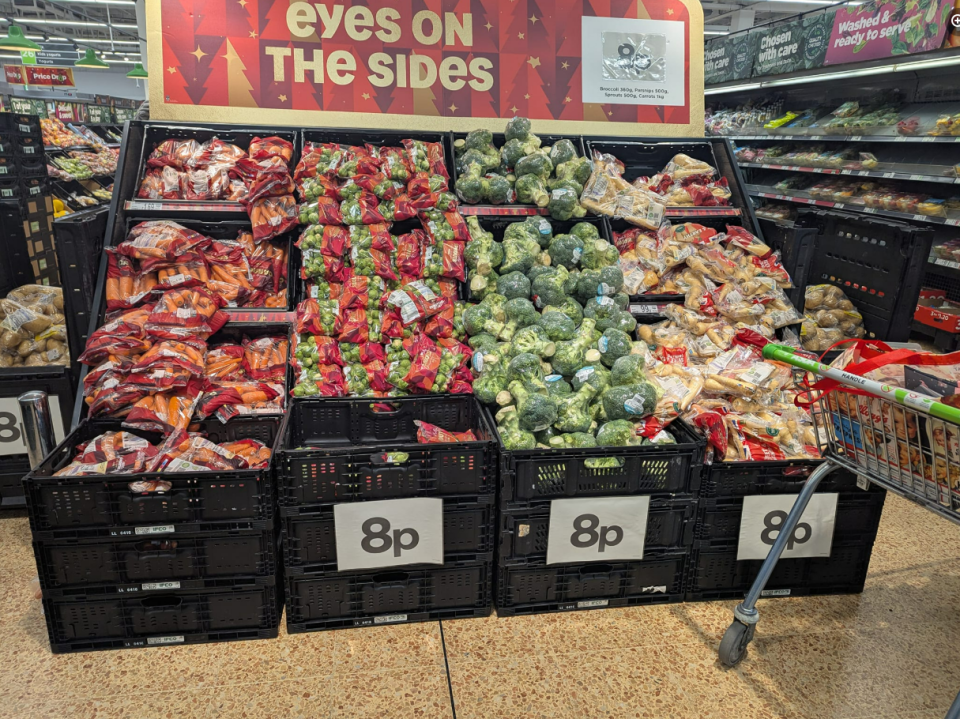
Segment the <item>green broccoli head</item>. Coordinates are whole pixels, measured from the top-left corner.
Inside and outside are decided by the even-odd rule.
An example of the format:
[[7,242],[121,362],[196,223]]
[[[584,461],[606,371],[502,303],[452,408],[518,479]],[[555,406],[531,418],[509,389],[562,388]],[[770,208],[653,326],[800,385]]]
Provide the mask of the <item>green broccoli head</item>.
[[584,318],[583,307],[573,298],[568,296],[564,299],[563,303],[557,306],[546,306],[542,312],[546,313],[550,311],[558,311],[564,313],[573,321],[575,325],[579,326]]
[[457,196],[464,202],[471,204],[476,204],[483,201],[484,189],[482,166],[477,162],[468,166],[462,171],[457,179],[455,188]]
[[480,303],[466,308],[463,314],[463,323],[467,333],[471,336],[482,333],[487,333],[495,336],[499,335],[502,330],[506,320],[504,306],[507,300],[502,296],[494,293],[486,295]]
[[629,354],[617,359],[614,363],[610,372],[610,383],[614,386],[629,386],[647,381],[646,372],[646,363],[644,355],[634,354]]
[[543,272],[538,274],[536,278],[531,284],[531,292],[537,307],[555,306],[561,304],[567,296],[564,288],[567,275],[566,269],[562,266],[551,272]]
[[483,353],[491,351],[497,346],[498,342],[496,337],[488,333],[480,333],[470,337],[467,341],[467,345],[478,352]]
[[556,349],[551,361],[554,370],[565,376],[571,376],[579,369],[584,366],[586,349],[576,340],[556,342]]
[[602,239],[595,239],[585,242],[581,262],[581,267],[591,269],[598,270],[609,265],[617,264],[619,260],[619,253],[614,245]]
[[572,188],[566,187],[558,187],[551,191],[549,200],[547,207],[551,216],[556,220],[565,221],[575,217],[583,217],[586,213],[584,209],[580,204],[577,193]]
[[576,392],[568,396],[562,397],[557,401],[558,416],[554,427],[563,432],[587,432],[590,428],[593,420],[590,415],[589,408],[590,402],[598,392],[591,384],[583,384]]
[[557,449],[576,448],[593,448],[597,447],[596,438],[590,432],[575,432],[556,435],[549,442],[550,446]]
[[521,272],[515,271],[500,276],[497,282],[497,292],[505,297],[509,300],[517,298],[529,298],[531,290],[531,281]]
[[539,315],[530,300],[525,297],[517,297],[507,301],[504,306],[506,322],[499,336],[502,341],[510,341],[518,330],[538,323]]
[[490,204],[497,205],[506,204],[513,201],[514,197],[514,190],[510,183],[504,176],[498,175],[489,175],[484,181],[484,190],[486,199]]
[[553,229],[551,223],[547,218],[540,216],[532,216],[526,218],[522,224],[526,226],[532,237],[536,238],[540,247],[546,249],[549,245],[553,238]]
[[575,390],[579,390],[584,384],[589,384],[599,393],[603,392],[610,384],[611,372],[600,364],[584,366],[576,372],[572,378],[572,385]]
[[515,139],[522,141],[527,139],[531,132],[531,123],[529,119],[521,117],[514,117],[506,124],[505,135],[507,141]]
[[509,349],[511,355],[534,354],[541,358],[551,357],[555,353],[556,345],[549,338],[543,328],[536,324],[519,329],[514,336]]
[[561,375],[553,374],[545,377],[545,381],[548,394],[558,399],[573,394],[573,390],[568,382]]
[[529,147],[520,139],[515,138],[507,141],[500,151],[502,165],[511,169],[515,167],[516,162],[528,154],[527,150]]
[[546,207],[549,201],[549,196],[542,178],[536,175],[530,174],[519,175],[516,182],[515,189],[517,197],[517,201],[522,204],[531,204],[541,207]]
[[641,382],[636,384],[612,386],[607,388],[602,395],[603,409],[608,420],[623,420],[642,417],[650,414],[654,411],[659,397],[656,389],[650,382]]
[[576,148],[572,141],[565,139],[557,141],[550,149],[549,156],[554,168],[563,163],[576,159],[579,156]]
[[467,150],[474,149],[483,152],[493,143],[493,134],[489,130],[480,130],[474,130],[467,134],[463,147]]
[[584,305],[584,316],[596,320],[596,328],[602,332],[615,325],[615,320],[620,311],[610,297],[596,296],[589,300]]
[[599,232],[596,225],[588,222],[578,222],[570,229],[570,234],[579,238],[585,243],[594,240],[599,239]]
[[628,310],[629,304],[629,295],[622,291],[621,291],[614,294],[612,298],[619,309],[624,311]]
[[[504,254],[504,259],[499,270],[504,274],[516,271],[525,273],[533,267],[540,251],[539,243],[525,231],[523,236],[512,235],[508,238],[506,234],[503,242]],[[508,230],[515,225],[510,225]],[[522,225],[524,223],[514,223]]]
[[521,178],[525,175],[533,175],[539,177],[544,183],[548,179],[553,171],[553,166],[546,152],[539,150],[525,156],[518,161],[514,168],[514,173],[518,178],[517,183],[519,184]]
[[527,278],[531,281],[531,288],[533,283],[540,275],[551,274],[557,271],[555,267],[547,265],[535,264],[526,274]]
[[570,317],[552,307],[550,311],[545,311],[539,320],[539,325],[543,328],[550,340],[554,342],[565,341],[573,339],[576,333],[577,326]]
[[628,446],[634,442],[635,434],[634,426],[630,421],[623,419],[608,421],[600,427],[597,433],[596,439],[599,446]]
[[610,328],[604,331],[598,343],[598,348],[601,355],[601,360],[605,366],[611,367],[617,359],[630,354],[632,347],[632,341],[629,335],[619,330]]
[[598,270],[588,269],[580,270],[575,293],[576,298],[584,305],[588,304],[591,300],[595,300],[601,294],[600,290],[600,275]]
[[506,389],[507,385],[506,376],[503,366],[498,363],[492,363],[488,366],[485,366],[479,376],[474,379],[473,386],[473,392],[479,401],[485,404],[491,405],[496,404],[497,396]]
[[637,320],[630,312],[626,312],[622,310],[618,310],[618,314],[613,319],[609,326],[615,329],[617,329],[632,336],[637,326]]
[[522,353],[513,357],[507,366],[506,372],[508,383],[517,382],[522,382],[527,385],[533,386],[544,387],[544,374],[541,359],[538,355],[530,353]]
[[572,234],[559,234],[554,237],[549,246],[548,251],[553,265],[558,266],[563,266],[569,269],[573,269],[579,263],[583,248],[583,240]]
[[544,430],[554,424],[557,419],[557,400],[546,392],[545,387],[542,393],[534,386],[518,381],[511,381],[508,386],[508,390],[516,401],[520,429],[529,432],[536,432]]
[[533,433],[521,429],[518,410],[514,405],[501,409],[497,414],[496,419],[500,436],[504,449],[512,451],[521,450],[530,450],[536,448],[536,439]]

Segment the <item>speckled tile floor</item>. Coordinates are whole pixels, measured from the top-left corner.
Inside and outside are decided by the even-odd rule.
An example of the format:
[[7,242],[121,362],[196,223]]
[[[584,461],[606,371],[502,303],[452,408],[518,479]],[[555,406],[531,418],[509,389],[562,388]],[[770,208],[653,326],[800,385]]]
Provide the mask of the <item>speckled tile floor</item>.
[[298,717],[510,719],[655,717],[853,719],[942,719],[960,686],[960,529],[892,496],[887,501],[865,591],[858,596],[763,600],[757,637],[745,662],[735,670],[722,670],[716,660],[716,646],[730,619],[733,602],[690,604],[395,626],[289,636],[270,641],[55,656],[49,652],[39,603],[30,598],[27,583],[35,574],[26,518],[15,515],[0,516],[0,717],[91,719],[294,718]]

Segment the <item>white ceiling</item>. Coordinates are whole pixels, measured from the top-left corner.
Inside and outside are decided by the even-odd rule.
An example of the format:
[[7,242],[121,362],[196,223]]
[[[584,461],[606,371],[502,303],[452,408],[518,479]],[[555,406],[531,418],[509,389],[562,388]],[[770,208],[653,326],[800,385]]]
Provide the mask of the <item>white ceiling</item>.
[[834,0],[763,0],[759,1],[701,0],[704,13],[705,38],[719,37],[727,33],[745,29],[802,13],[808,12],[839,3]]

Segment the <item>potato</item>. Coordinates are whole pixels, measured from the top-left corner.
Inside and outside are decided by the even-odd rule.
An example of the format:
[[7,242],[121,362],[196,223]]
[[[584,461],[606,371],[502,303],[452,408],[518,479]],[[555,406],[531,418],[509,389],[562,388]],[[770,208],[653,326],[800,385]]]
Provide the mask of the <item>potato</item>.
[[13,356],[6,354],[0,354],[0,368],[10,367],[14,364],[13,360]]
[[58,310],[56,306],[52,303],[49,303],[41,305],[40,310],[43,314],[48,315],[52,315],[57,314]]
[[4,330],[0,338],[0,347],[7,349],[16,349],[23,340],[27,339],[26,335],[18,332],[14,332],[10,330]]
[[26,322],[21,325],[22,329],[34,335],[42,332],[53,324],[52,320],[48,317],[44,315],[36,315],[34,318]]
[[39,351],[43,348],[45,343],[38,342],[34,340],[23,340],[17,348],[18,355],[24,358],[35,352]]
[[43,366],[47,364],[47,361],[43,353],[33,353],[28,356],[25,361],[23,365],[32,367],[37,366]]
[[816,321],[819,326],[825,328],[831,328],[836,327],[839,323],[837,317],[828,311],[821,310],[816,313],[815,316]]
[[53,350],[64,351],[66,346],[62,341],[55,339],[51,338],[46,340],[46,344],[45,349],[49,351],[49,350]]
[[55,325],[62,325],[65,321],[65,315],[59,312],[56,312],[52,314],[51,313],[50,318],[54,326]]

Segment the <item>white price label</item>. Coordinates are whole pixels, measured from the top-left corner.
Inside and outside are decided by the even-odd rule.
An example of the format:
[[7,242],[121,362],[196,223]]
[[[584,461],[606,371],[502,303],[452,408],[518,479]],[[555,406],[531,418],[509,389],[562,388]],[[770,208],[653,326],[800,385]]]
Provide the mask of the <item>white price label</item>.
[[9,172],[7,166],[0,166],[0,175],[5,175]]
[[935,265],[943,266],[955,269],[960,269],[960,264],[954,261],[946,260],[941,258],[937,258],[934,262]]
[[155,525],[157,526],[137,527],[134,529],[136,535],[152,535],[173,533],[175,529],[174,525]]
[[551,504],[547,548],[547,565],[563,563],[627,560],[641,560],[643,555],[649,508],[649,496],[636,497],[614,497],[553,500]]
[[162,203],[156,202],[146,202],[134,201],[130,203],[130,210],[146,210],[151,211],[162,210],[164,206]]
[[929,137],[925,137],[920,141],[925,142],[935,142],[937,138],[928,136]]
[[[15,397],[0,397],[0,456],[25,454],[27,449],[24,439],[23,423],[19,403]],[[57,395],[49,395],[48,399],[54,431],[56,445],[64,439],[63,421],[61,416],[59,400]]]
[[870,214],[875,214],[877,209],[873,208],[864,208],[862,211],[865,213]]
[[335,505],[334,511],[338,571],[380,568],[416,564],[443,564],[443,501],[437,498],[412,498]]
[[850,139],[851,141],[858,142],[862,140],[862,136],[851,136]]
[[[765,559],[777,538],[798,495],[764,495],[744,497],[737,557],[738,561]],[[838,494],[834,493],[814,494],[800,518],[782,554],[782,558],[830,557],[835,523]]]
[[27,154],[31,155],[35,153],[36,149],[35,147],[31,146],[25,146],[27,147],[22,147],[22,150],[23,154],[27,155]]
[[632,304],[630,307],[631,313],[636,314],[659,314],[660,310],[658,305],[654,304]]
[[[906,142],[908,138],[904,136],[899,136],[895,138],[895,142]],[[931,140],[932,142],[932,137]]]
[[921,221],[921,222],[925,221],[930,218],[929,217],[924,215],[918,214],[914,214],[912,218],[915,221]]
[[174,635],[176,636],[154,637],[146,638],[147,645],[154,646],[180,644],[185,641],[185,637],[182,635]]
[[179,581],[171,581],[169,582],[164,582],[146,583],[142,584],[142,591],[152,591],[175,590],[180,589],[181,585]]
[[577,601],[577,609],[604,607],[608,606],[610,600],[586,600],[584,601]]
[[883,173],[882,174],[883,178],[890,179],[895,177],[896,173],[892,172],[885,172]]
[[387,615],[375,617],[373,619],[373,624],[375,625],[392,623],[405,622],[408,618],[408,614],[398,614],[394,615]]
[[911,180],[919,181],[920,180],[924,180],[925,176],[921,175],[913,174],[908,178]]

